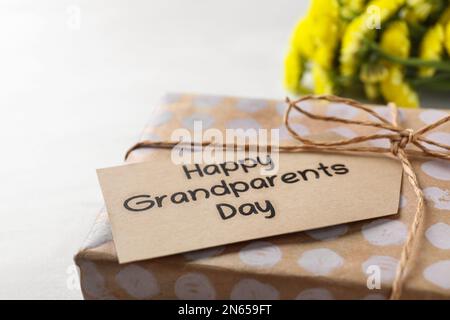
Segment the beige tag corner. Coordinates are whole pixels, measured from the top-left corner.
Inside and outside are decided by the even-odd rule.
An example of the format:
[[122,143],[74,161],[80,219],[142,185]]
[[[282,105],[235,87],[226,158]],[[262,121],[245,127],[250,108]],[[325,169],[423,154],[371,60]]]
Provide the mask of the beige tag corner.
[[[185,167],[172,163],[169,150],[159,150],[152,161],[97,170],[100,183],[111,222],[115,245],[120,263],[154,258],[237,242],[273,236],[395,214],[398,212],[402,175],[401,165],[394,159],[376,156],[338,155],[319,153],[280,153],[278,158],[248,160],[237,167],[231,163],[206,168],[207,164],[190,164]],[[270,175],[262,175],[260,169],[271,165],[269,160],[280,163],[278,171]]]

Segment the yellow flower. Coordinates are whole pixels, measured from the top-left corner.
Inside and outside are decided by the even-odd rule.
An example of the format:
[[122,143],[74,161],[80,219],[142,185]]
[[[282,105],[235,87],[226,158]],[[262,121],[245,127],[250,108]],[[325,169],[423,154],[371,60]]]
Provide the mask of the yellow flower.
[[[291,39],[290,50],[285,59],[285,75],[284,82],[287,89],[297,93],[304,91],[300,83],[303,71],[304,64],[311,61],[320,66],[323,75],[317,76],[317,79],[326,79],[327,74],[333,67],[335,51],[340,39],[339,35],[339,31],[341,23],[339,15],[339,6],[337,0],[312,0],[307,16],[300,20],[295,29]],[[329,89],[333,86],[325,85],[326,81],[317,81],[322,88],[326,88],[327,92],[332,93]]]
[[368,3],[368,8],[372,6],[378,8],[380,12],[381,23],[382,22],[384,22],[394,14],[405,4],[406,0],[373,0]]
[[336,48],[339,41],[339,30],[340,26],[339,7],[337,0],[312,0],[308,15],[310,23],[311,40],[313,41],[314,53],[311,58],[316,63],[320,64],[323,68],[328,69],[332,68]]
[[386,66],[384,64],[378,63],[366,63],[368,64],[363,64],[360,71],[360,79],[363,83],[368,84],[373,84],[379,82],[384,79],[385,79],[388,74],[388,70]]
[[296,26],[293,33],[291,40],[291,47],[296,51],[300,53],[303,57],[307,58],[311,58],[314,53],[314,49],[313,42],[311,36],[311,25],[307,15],[306,17],[300,20]]
[[327,46],[322,46],[317,48],[313,58],[314,63],[318,64],[324,68],[326,69],[330,69],[333,67],[334,51],[334,46],[330,47],[331,46]]
[[[442,25],[438,23],[434,26],[428,29],[423,38],[420,44],[419,57],[424,60],[440,60],[442,54],[444,42],[444,29]],[[421,67],[419,70],[419,75],[422,77],[430,77],[434,75],[435,69],[428,67]]]
[[303,71],[303,64],[302,59],[299,53],[295,50],[291,49],[288,53],[285,58],[284,65],[285,70],[284,71],[284,84],[286,89],[294,93],[300,93],[302,90],[301,86],[301,82]]
[[445,45],[447,52],[447,53],[450,57],[450,22],[448,22],[445,29]]
[[385,79],[381,81],[380,85],[380,89],[382,94],[386,101],[393,102],[402,107],[418,107],[419,103],[417,94],[414,91],[404,80],[402,70],[399,66],[391,66],[389,69],[389,74]]
[[419,23],[425,21],[435,8],[437,3],[427,0],[408,0],[407,5],[405,9],[405,13],[404,18],[409,22]]
[[[403,67],[399,66],[395,66],[391,63],[383,62],[378,63],[367,63],[362,66],[360,72],[360,80],[364,83],[364,87],[367,97],[372,100],[378,97],[379,93],[379,88],[378,83],[382,82],[382,91],[385,98],[390,97],[386,100],[392,100],[394,99],[390,94],[392,89],[398,87],[396,84],[404,81],[398,76],[403,72]],[[381,36],[380,47],[383,51],[391,55],[405,58],[409,56],[410,50],[410,44],[408,26],[404,21],[394,21],[388,25],[388,26]],[[399,86],[405,91],[403,83]],[[412,104],[408,101],[408,106]]]
[[343,36],[341,48],[340,53],[340,71],[342,75],[347,76],[352,76],[355,72],[357,67],[356,62],[356,57],[358,53],[361,48],[363,39],[371,30],[367,29],[365,25],[365,16],[360,16],[351,21],[345,31]]
[[312,68],[312,72],[314,85],[314,93],[319,94],[332,94],[334,90],[334,85],[331,77],[329,72],[317,64],[314,64]]
[[378,84],[370,83],[364,83],[364,88],[366,96],[371,100],[374,100],[378,98],[380,93],[379,90],[379,86]]
[[365,2],[365,0],[341,0],[340,3],[340,8],[341,16],[345,19],[350,20],[357,16],[361,14],[364,8]]
[[394,56],[405,58],[409,56],[410,50],[410,44],[408,26],[404,21],[399,20],[391,23],[382,34],[380,43],[380,47],[384,52]]
[[448,55],[450,56],[450,5],[447,6],[447,7],[439,18],[438,23],[440,23],[444,28],[445,37],[444,41],[444,45],[446,49]]
[[[302,56],[308,59],[312,59],[316,53],[317,49],[325,47],[329,51],[334,51],[335,48],[339,40],[338,37],[338,27],[340,23],[338,12],[339,7],[338,6],[337,0],[313,0],[307,14],[295,27],[291,41],[291,47],[295,48]],[[326,58],[326,64],[330,66],[332,60],[333,52],[331,52],[325,56],[323,52],[321,59]]]
[[439,18],[438,23],[445,25],[449,22],[450,22],[450,6],[449,4]]
[[380,24],[384,22],[397,12],[405,2],[405,0],[374,0],[369,3],[366,12],[365,12],[350,22],[345,31],[343,36],[340,57],[340,70],[343,76],[350,76],[354,75],[359,65],[358,54],[362,47],[364,38],[372,38],[374,35],[374,26],[370,23],[379,19]]

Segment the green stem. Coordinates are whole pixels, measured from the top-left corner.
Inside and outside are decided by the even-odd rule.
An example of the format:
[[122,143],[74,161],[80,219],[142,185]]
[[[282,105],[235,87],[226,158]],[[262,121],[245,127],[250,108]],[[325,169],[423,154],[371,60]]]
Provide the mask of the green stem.
[[432,77],[422,78],[416,78],[408,79],[408,81],[412,84],[416,86],[419,85],[433,84],[438,83],[445,83],[450,81],[450,74],[439,74]]
[[450,71],[450,63],[444,61],[424,60],[417,58],[403,58],[391,55],[383,51],[380,47],[370,40],[366,40],[369,47],[374,50],[383,58],[389,61],[403,65],[407,66],[420,67],[429,67],[433,68],[437,70],[446,71]]
[[[450,91],[450,82],[444,82],[440,81],[442,82],[429,82],[421,83],[420,86],[422,88],[431,89],[429,90],[443,91],[447,92]],[[414,82],[413,84],[412,82],[413,86],[417,86]]]

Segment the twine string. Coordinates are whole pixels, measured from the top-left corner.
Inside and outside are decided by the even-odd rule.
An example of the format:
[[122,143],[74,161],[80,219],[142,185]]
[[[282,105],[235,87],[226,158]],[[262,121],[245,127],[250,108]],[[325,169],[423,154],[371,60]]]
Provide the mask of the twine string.
[[[390,102],[391,121],[378,114],[370,108],[354,100],[331,95],[308,95],[294,101],[286,97],[287,107],[283,120],[285,127],[293,138],[302,143],[301,145],[284,145],[280,146],[264,145],[264,150],[290,153],[308,151],[312,152],[349,153],[366,153],[392,155],[400,161],[404,172],[417,198],[417,205],[413,220],[409,230],[407,238],[402,249],[391,291],[390,299],[400,299],[403,289],[407,271],[409,267],[416,237],[425,215],[425,208],[424,195],[409,158],[414,157],[431,157],[450,161],[450,146],[427,139],[424,134],[450,121],[449,115],[416,131],[409,128],[402,128],[398,123],[398,108]],[[362,126],[382,129],[388,132],[364,135],[332,141],[318,141],[306,138],[297,133],[290,125],[290,116],[292,111],[296,111],[314,120]],[[331,116],[325,116],[309,112],[300,107],[300,103],[309,100],[320,100],[334,103],[338,103],[361,110],[373,118],[375,120],[355,120]],[[175,147],[186,148],[221,148],[225,150],[258,150],[261,146],[252,144],[236,145],[238,144],[212,143],[207,141],[197,142],[151,141],[147,140],[137,143],[128,150],[125,157],[126,160],[131,152],[140,148],[162,148],[171,149]],[[366,146],[361,143],[378,139],[388,139],[390,143],[390,148]],[[416,146],[415,150],[407,147],[411,145]]]

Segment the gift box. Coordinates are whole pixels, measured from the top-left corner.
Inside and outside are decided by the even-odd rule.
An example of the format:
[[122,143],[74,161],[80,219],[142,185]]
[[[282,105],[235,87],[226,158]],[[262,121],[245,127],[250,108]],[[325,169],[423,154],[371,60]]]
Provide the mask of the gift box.
[[[403,179],[399,215],[338,225],[314,230],[238,243],[154,259],[122,264],[118,262],[106,209],[102,209],[82,248],[75,257],[80,273],[81,288],[85,299],[385,299],[389,297],[399,257],[417,206],[417,198],[407,179]],[[431,158],[412,158],[412,164],[426,198],[425,218],[417,236],[403,288],[402,299],[450,299],[450,194],[450,162]],[[281,145],[291,145],[296,143],[282,124],[286,103],[281,101],[189,94],[167,95],[141,135],[141,140],[167,141],[174,129],[183,128],[193,131],[194,121],[201,121],[203,129],[214,127],[221,130],[228,128],[280,128]],[[314,135],[329,132],[348,138],[369,133],[371,128],[313,120],[298,114],[292,120],[292,127],[301,135]],[[306,110],[325,115],[362,120],[372,117],[344,104],[321,101],[305,101],[300,104]],[[429,109],[405,109],[399,108],[399,121],[402,127],[416,129],[448,115],[445,111]],[[152,153],[159,151],[154,148],[143,148],[132,151],[126,162],[151,161]],[[450,137],[449,129],[443,125],[426,136],[432,140],[448,144]],[[370,106],[378,113],[388,119],[392,116],[386,106]],[[374,286],[370,266],[379,266],[380,283]],[[369,142],[375,146],[388,147],[390,142],[385,138]]]

